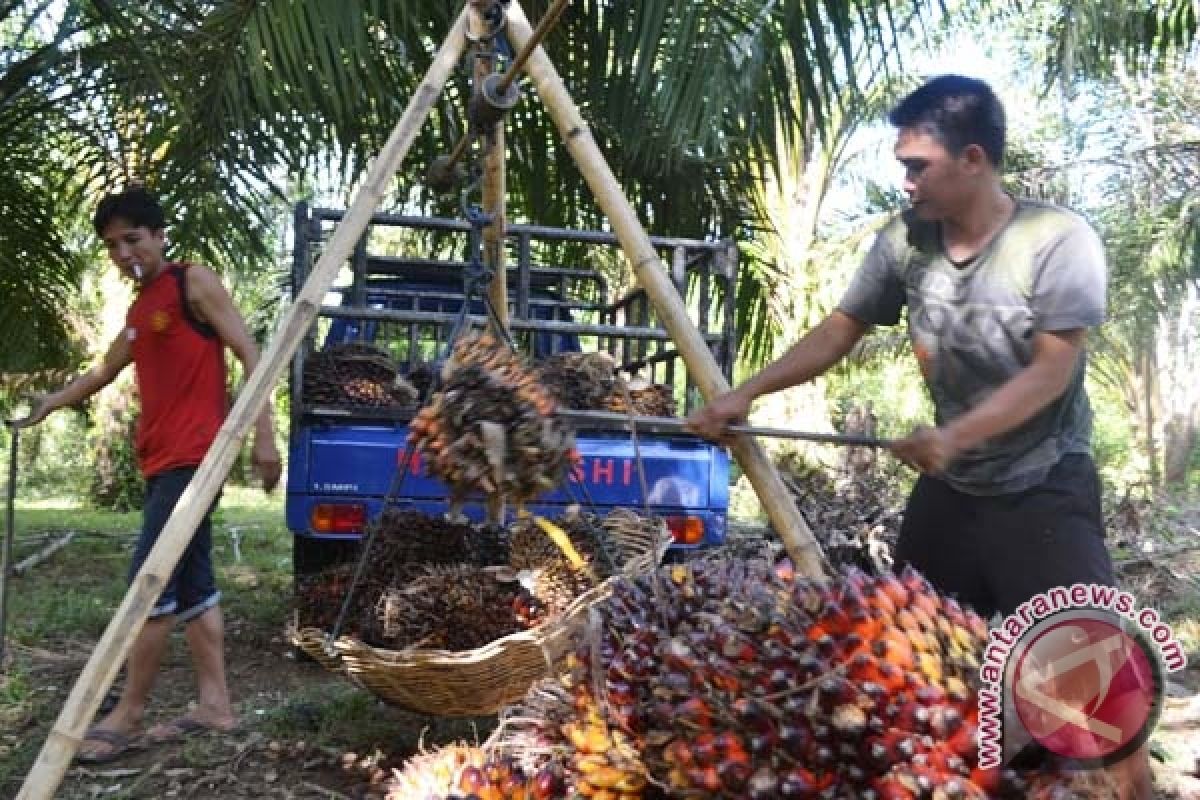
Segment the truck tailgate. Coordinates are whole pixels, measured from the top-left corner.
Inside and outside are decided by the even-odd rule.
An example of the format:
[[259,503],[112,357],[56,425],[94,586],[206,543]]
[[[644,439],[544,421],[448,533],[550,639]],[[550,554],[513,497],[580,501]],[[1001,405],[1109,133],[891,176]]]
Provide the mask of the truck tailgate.
[[[538,498],[540,503],[569,503],[575,501],[600,505],[651,505],[698,508],[724,507],[727,502],[728,459],[723,450],[693,437],[657,437],[640,440],[640,453],[648,496],[644,496],[638,468],[638,454],[628,433],[580,432],[576,444],[582,458],[573,481]],[[401,456],[407,427],[348,426],[327,429],[309,428],[307,486],[292,489],[325,495],[383,496],[388,492]],[[427,475],[418,455],[414,461],[402,490],[403,496],[414,499],[446,499],[448,487]]]

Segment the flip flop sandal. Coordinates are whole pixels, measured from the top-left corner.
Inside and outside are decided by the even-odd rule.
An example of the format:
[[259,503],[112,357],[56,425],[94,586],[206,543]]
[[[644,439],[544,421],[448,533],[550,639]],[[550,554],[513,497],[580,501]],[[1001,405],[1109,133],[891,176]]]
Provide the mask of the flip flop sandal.
[[190,716],[184,715],[165,723],[165,727],[171,729],[169,733],[157,736],[147,733],[146,738],[152,743],[158,745],[179,741],[192,736],[207,733],[214,733],[229,734],[236,733],[238,729],[236,725],[228,730],[214,727],[203,723]]
[[83,742],[98,742],[109,745],[109,749],[94,753],[76,752],[75,762],[86,764],[103,764],[118,759],[132,750],[137,749],[139,734],[132,734],[110,729],[96,728],[91,728],[85,734]]

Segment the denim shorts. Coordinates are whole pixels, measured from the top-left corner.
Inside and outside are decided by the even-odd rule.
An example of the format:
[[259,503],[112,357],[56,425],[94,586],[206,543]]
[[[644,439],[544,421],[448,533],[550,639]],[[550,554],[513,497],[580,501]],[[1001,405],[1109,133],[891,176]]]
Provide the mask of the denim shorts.
[[[172,615],[180,622],[187,622],[219,604],[220,594],[216,587],[212,560],[211,517],[217,501],[208,509],[157,602],[149,615],[151,619]],[[141,568],[183,493],[196,471],[196,467],[180,467],[166,470],[147,479],[142,528],[135,550],[128,578],[130,583]]]
[[1115,574],[1105,543],[1098,474],[1090,455],[1070,454],[1063,457],[1041,484],[1020,492],[980,497],[959,492],[937,478],[922,475],[910,496],[896,548],[896,567],[909,563],[922,572],[936,588],[968,604],[986,618],[997,612],[1007,615],[1036,594],[1058,586],[1068,587],[1076,583],[1115,585]]

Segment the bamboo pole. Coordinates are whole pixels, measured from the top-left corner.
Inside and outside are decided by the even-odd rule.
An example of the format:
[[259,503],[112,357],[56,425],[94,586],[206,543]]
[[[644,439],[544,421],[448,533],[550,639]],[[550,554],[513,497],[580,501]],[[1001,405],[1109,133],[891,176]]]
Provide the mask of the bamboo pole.
[[52,797],[82,740],[83,735],[162,588],[224,480],[238,452],[241,440],[260,413],[270,392],[313,321],[329,286],[358,241],[441,91],[457,65],[465,47],[466,13],[462,12],[451,29],[425,77],[370,170],[352,204],[247,382],[192,480],[188,486],[77,681],[22,786],[16,800],[32,800]]
[[[484,212],[492,216],[492,221],[482,231],[483,263],[494,273],[489,289],[489,299],[501,324],[508,329],[508,299],[505,257],[506,209],[506,161],[505,118],[503,114],[491,130],[481,132],[483,147],[482,202]],[[474,38],[480,42],[474,59],[473,80],[477,91],[485,79],[495,71],[496,59],[490,40],[486,36],[490,28],[480,9],[469,3],[469,28]]]
[[[533,51],[525,70],[546,106],[575,161],[618,237],[641,286],[645,289],[705,398],[710,400],[730,388],[698,330],[690,320],[686,308],[652,244],[552,63],[541,46]],[[754,439],[745,435],[734,436],[733,454],[750,480],[770,520],[799,571],[816,578],[824,574],[822,552],[769,458]],[[507,8],[508,30],[514,45],[523,49],[532,36],[530,24],[517,0],[513,0]]]

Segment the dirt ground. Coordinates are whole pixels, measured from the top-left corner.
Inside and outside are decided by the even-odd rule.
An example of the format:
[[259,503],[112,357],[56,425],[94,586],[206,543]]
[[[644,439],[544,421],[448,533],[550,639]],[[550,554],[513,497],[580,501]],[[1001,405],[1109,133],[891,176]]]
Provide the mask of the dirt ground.
[[[421,746],[457,740],[480,741],[490,732],[491,719],[457,720],[433,718],[392,709],[311,661],[297,657],[278,630],[254,630],[238,617],[236,609],[227,614],[229,681],[243,724],[233,734],[203,734],[175,743],[138,749],[115,761],[101,765],[72,765],[56,796],[70,800],[102,798],[147,798],[184,797],[194,800],[215,798],[360,798],[371,794],[371,777],[378,779]],[[72,649],[19,649],[42,691],[63,699],[89,654],[82,643]],[[175,643],[155,693],[148,726],[186,712],[191,696],[191,670],[181,640]],[[6,738],[27,736],[42,741],[53,719],[28,719]],[[0,797],[14,797],[19,787],[14,783],[0,789]]]
[[[389,707],[291,650],[278,620],[263,621],[235,602],[226,609],[229,676],[243,724],[234,734],[209,734],[133,752],[117,761],[101,766],[72,766],[56,796],[70,800],[109,798],[320,798],[337,800],[378,795],[381,778],[419,748],[457,740],[482,741],[488,734],[494,719],[448,720],[407,713]],[[1163,716],[1152,742],[1158,798],[1200,798],[1200,665],[1194,660],[1184,672],[1171,675]],[[90,641],[41,642],[39,647],[13,646],[11,656],[19,659],[37,693],[45,693],[38,712],[16,719],[0,720],[0,760],[23,742],[42,743],[76,675],[90,654]],[[173,642],[147,724],[186,712],[191,694],[191,672],[181,638]],[[0,797],[15,797],[21,779],[19,775],[0,787]]]

